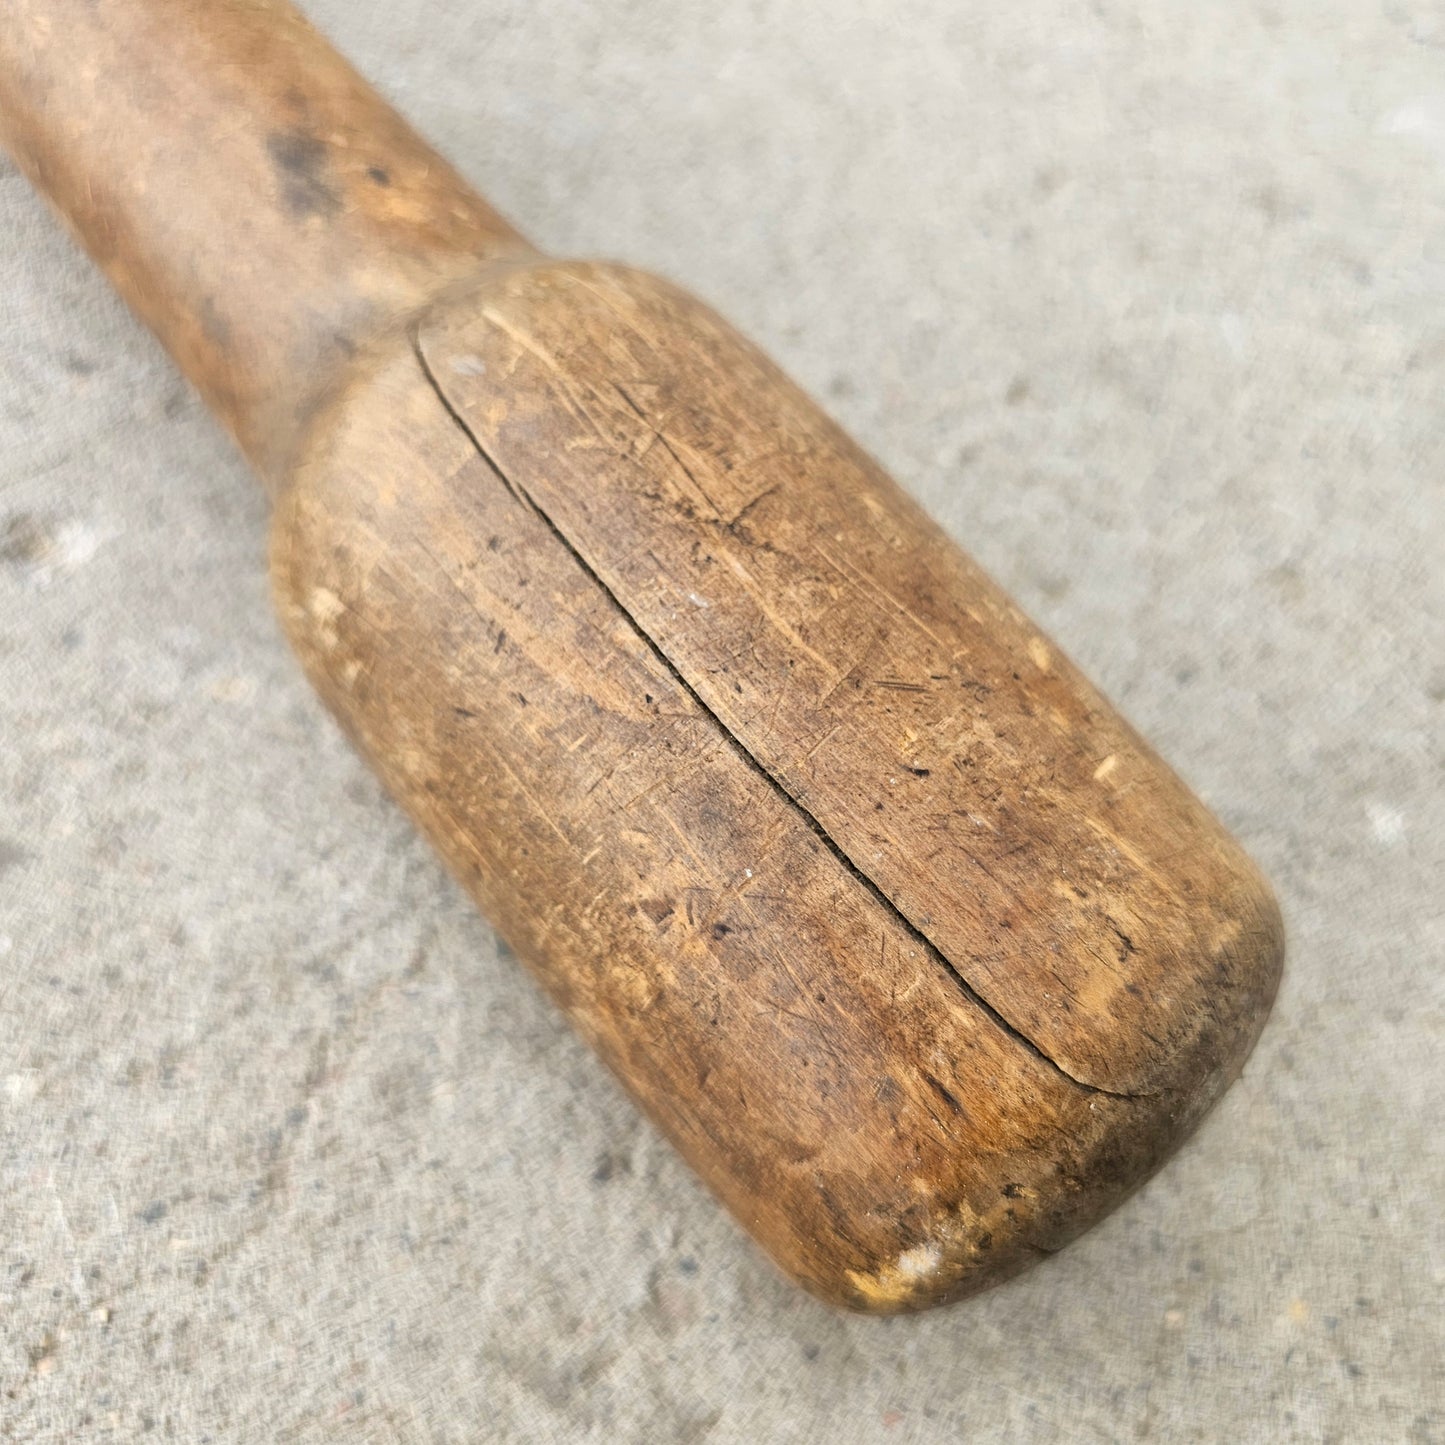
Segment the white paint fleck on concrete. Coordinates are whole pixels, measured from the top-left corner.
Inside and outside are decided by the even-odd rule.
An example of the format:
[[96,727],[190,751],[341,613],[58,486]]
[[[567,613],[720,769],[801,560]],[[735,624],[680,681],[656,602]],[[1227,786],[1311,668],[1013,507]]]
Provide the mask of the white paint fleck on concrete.
[[1367,813],[1372,834],[1377,842],[1385,847],[1394,847],[1403,843],[1407,832],[1407,817],[1401,809],[1378,801],[1371,801],[1367,806]]
[[1379,134],[1412,139],[1437,152],[1445,161],[1445,94],[1431,94],[1416,97],[1393,108],[1382,116],[1377,126]]

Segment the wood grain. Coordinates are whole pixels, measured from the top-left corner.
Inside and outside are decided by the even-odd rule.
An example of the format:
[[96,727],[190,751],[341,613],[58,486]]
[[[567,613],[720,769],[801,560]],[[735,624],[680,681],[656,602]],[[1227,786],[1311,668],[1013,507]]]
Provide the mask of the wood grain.
[[513,270],[477,308],[454,308],[422,329],[422,352],[448,403],[512,486],[534,501],[741,746],[981,997],[1074,1078],[1118,1093],[1186,1086],[1205,1057],[1258,1013],[1253,956],[1270,911],[1258,879],[1220,827],[1056,649],[902,491],[756,349],[678,289],[618,268],[554,266]]
[[456,424],[411,349],[397,346],[321,426],[276,515],[274,571],[281,613],[311,677],[355,740],[518,952],[644,1107],[787,1271],[827,1299],[877,1311],[922,1306],[1003,1277],[1065,1242],[1139,1181],[1225,1081],[1226,1068],[1171,1099],[1116,1099],[1079,1085],[993,1019],[710,714],[544,518],[499,475]]

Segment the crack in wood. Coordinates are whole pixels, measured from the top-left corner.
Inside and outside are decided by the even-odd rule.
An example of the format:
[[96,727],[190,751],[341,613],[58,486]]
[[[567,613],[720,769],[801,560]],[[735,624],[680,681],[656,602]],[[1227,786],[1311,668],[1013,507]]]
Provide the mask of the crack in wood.
[[[705,717],[716,726],[722,739],[749,768],[788,803],[839,865],[870,894],[924,952],[954,983],[967,999],[1011,1039],[1062,1078],[1086,1093],[1124,1099],[1147,1097],[1147,1091],[1127,1092],[1107,1089],[1076,1078],[983,997],[953,963],[898,907],[837,843],[799,798],[734,735],[616,595],[536,499],[524,493],[531,510],[594,585],[608,598],[630,629]],[[498,464],[446,392],[427,358],[418,325],[410,329],[411,347],[423,375],[440,404],[502,486],[516,496],[519,489]]]

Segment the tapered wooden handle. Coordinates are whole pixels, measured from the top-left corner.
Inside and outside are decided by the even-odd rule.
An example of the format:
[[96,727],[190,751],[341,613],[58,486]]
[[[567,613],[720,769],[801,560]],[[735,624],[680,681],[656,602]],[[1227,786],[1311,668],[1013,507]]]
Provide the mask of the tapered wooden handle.
[[490,261],[530,248],[367,84],[290,4],[275,0],[7,0],[0,15],[0,139],[62,213],[123,296],[152,328],[264,476],[274,481],[316,396],[369,334]]
[[353,739],[501,931],[644,1108],[785,1271],[826,1299],[875,1312],[917,1308],[984,1287],[1066,1243],[1154,1170],[1240,1070],[1279,980],[1283,935],[1269,888],[1215,819],[1027,618],[817,406],[719,318],[677,288],[613,265],[545,262],[488,209],[281,0],[11,0],[0,16],[0,123],[6,140],[273,483],[273,582],[282,619],[310,677]]

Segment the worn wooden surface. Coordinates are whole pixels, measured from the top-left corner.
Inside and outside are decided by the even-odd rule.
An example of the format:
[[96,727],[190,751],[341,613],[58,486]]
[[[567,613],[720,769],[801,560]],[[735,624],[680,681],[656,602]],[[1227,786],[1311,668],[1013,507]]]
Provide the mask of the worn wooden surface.
[[1238,849],[1073,667],[887,476],[752,347],[678,289],[612,268],[554,267],[514,271],[473,306],[453,307],[422,330],[422,355],[449,405],[511,484],[533,500],[731,735],[960,977],[1074,1079],[1120,1093],[1189,1086],[1254,1028],[1274,979],[1256,965],[1273,929],[1271,906]]
[[286,0],[7,0],[0,22],[0,140],[56,206],[119,292],[156,333],[272,486],[318,393],[375,326],[498,256],[528,251],[527,245],[372,89]]
[[[1148,1174],[1238,1070],[1272,998],[1281,953],[1277,913],[1255,871],[1198,804],[1059,655],[871,463],[730,331],[679,293],[617,270],[543,265],[280,4],[21,5],[0,34],[0,98],[10,143],[276,486],[275,574],[283,616],[305,664],[345,726],[516,948],[659,1124],[785,1269],[827,1299],[880,1311],[921,1306],[994,1281],[1068,1239]],[[150,139],[159,53],[179,69],[177,115]],[[121,61],[98,68],[84,47],[104,38]]]

